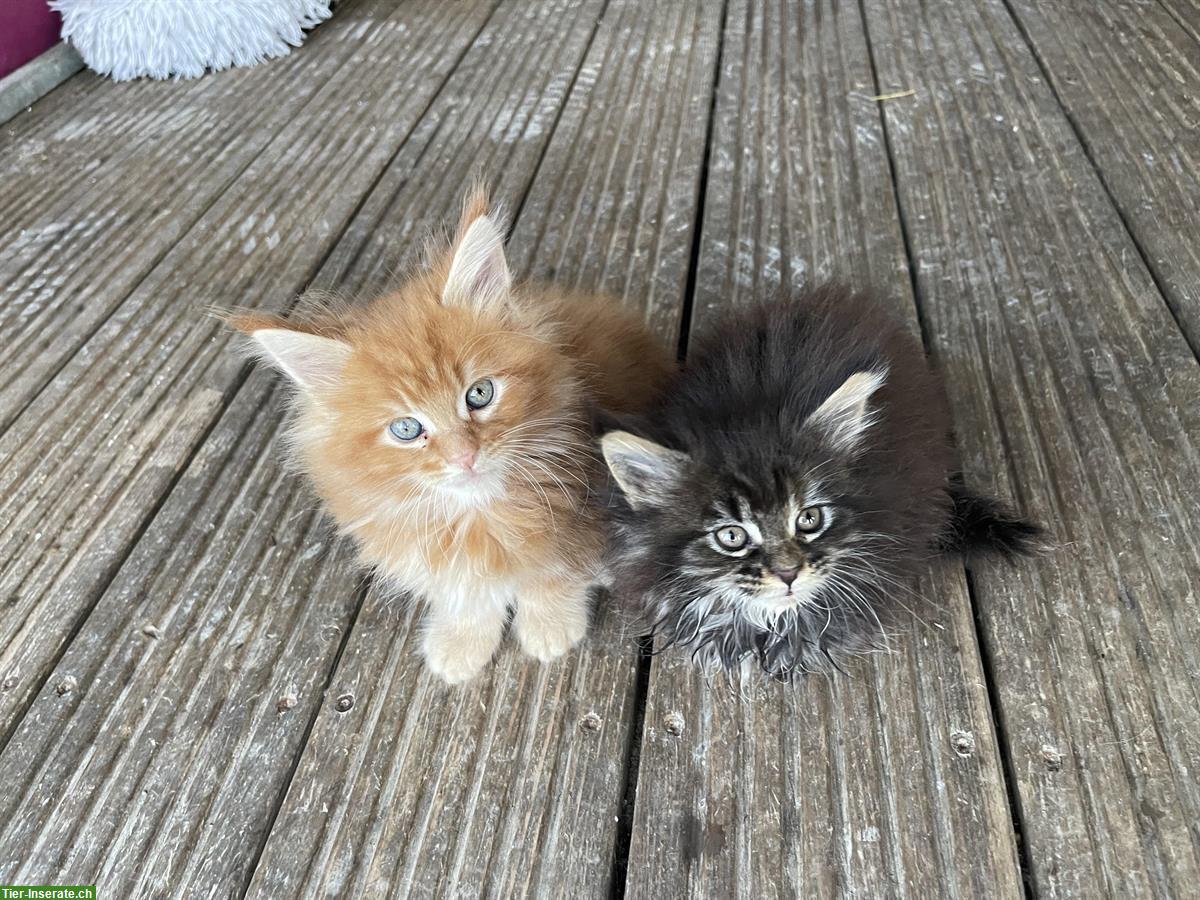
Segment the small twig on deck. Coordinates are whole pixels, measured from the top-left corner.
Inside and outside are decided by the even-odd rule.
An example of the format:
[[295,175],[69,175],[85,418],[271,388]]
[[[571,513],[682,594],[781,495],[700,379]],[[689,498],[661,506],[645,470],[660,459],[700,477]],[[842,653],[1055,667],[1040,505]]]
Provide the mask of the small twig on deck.
[[907,97],[915,95],[915,89],[907,89],[886,94],[876,95],[869,98],[874,101],[885,101]]

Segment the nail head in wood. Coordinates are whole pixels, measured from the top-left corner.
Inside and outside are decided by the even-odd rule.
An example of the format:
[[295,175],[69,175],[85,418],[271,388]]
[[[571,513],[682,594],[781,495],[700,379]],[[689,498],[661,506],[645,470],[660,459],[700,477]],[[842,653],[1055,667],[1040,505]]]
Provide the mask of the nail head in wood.
[[1063,756],[1062,752],[1052,745],[1044,744],[1041,749],[1042,757],[1048,770],[1053,772],[1062,770],[1063,765]]
[[973,755],[976,745],[974,737],[971,732],[963,731],[954,731],[951,735],[951,744],[954,751],[957,755],[964,758]]

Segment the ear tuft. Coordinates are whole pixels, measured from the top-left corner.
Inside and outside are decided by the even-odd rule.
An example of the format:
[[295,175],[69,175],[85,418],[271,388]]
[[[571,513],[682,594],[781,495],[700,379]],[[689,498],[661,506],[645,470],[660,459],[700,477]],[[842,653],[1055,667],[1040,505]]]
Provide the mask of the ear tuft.
[[634,509],[663,505],[669,501],[673,489],[679,484],[689,457],[685,454],[665,447],[623,431],[607,433],[601,440],[601,450],[608,467],[626,499]]
[[512,281],[505,257],[503,235],[490,216],[484,215],[475,219],[466,229],[456,246],[448,277],[443,292],[443,301],[448,304],[484,308],[502,301],[510,294]]
[[866,430],[875,422],[876,417],[868,405],[869,398],[885,383],[887,370],[864,370],[853,374],[811,414],[806,423],[824,431],[832,444],[839,449],[850,450],[857,446]]
[[327,389],[337,385],[352,351],[349,345],[339,340],[283,327],[269,327],[250,330],[248,335],[255,340],[259,348],[259,356],[285,373],[305,390]]

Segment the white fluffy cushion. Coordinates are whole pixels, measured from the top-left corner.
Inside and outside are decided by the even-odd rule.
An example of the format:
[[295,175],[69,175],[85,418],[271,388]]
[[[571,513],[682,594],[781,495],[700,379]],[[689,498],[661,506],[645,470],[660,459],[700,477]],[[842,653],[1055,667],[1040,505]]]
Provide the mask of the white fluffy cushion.
[[210,69],[219,70],[233,65],[246,66],[284,55],[303,41],[305,30],[329,17],[332,0],[50,0],[51,7],[63,14],[63,36],[78,50],[90,69],[122,81],[142,76],[195,78]]

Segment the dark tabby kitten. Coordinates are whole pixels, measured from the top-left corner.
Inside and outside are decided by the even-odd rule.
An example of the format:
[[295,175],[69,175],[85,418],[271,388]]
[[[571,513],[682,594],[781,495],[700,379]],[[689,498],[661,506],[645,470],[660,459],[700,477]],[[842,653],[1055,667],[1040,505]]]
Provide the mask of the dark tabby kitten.
[[1032,551],[1040,529],[1011,515],[999,502],[972,494],[957,479],[948,401],[918,342],[865,296],[828,285],[787,302],[734,311],[702,337],[661,410],[602,437],[603,454],[622,496],[615,497],[612,573],[616,590],[639,598],[661,643],[684,645],[699,661],[732,667],[750,659],[776,677],[836,666],[841,656],[874,648],[882,637],[882,624],[913,576],[937,553],[988,550],[1011,556]]

